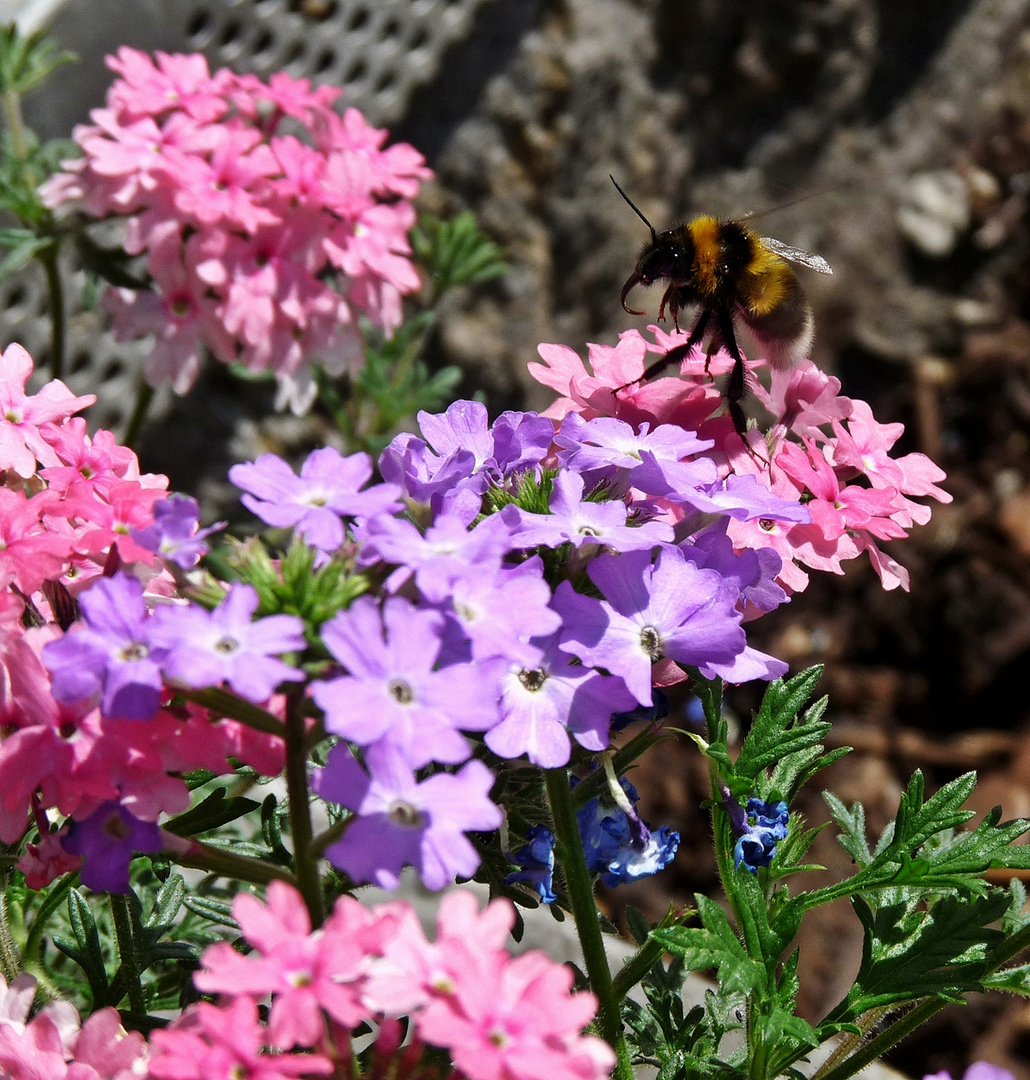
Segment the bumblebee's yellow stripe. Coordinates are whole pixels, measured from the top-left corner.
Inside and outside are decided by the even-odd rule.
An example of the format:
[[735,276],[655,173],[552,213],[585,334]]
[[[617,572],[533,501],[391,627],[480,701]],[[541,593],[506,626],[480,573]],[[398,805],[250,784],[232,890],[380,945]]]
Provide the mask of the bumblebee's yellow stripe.
[[755,237],[754,255],[746,270],[740,287],[741,298],[750,314],[756,317],[768,315],[783,303],[793,290],[794,275],[787,263],[778,255],[767,248]]

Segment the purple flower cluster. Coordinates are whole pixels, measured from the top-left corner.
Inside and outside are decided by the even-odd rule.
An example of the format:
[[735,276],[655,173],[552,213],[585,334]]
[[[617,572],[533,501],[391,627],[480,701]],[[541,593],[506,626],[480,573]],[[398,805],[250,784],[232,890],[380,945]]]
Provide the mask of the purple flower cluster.
[[[781,564],[775,552],[735,551],[725,528],[729,520],[807,521],[805,507],[774,495],[752,477],[722,476],[705,454],[711,444],[674,425],[632,427],[617,419],[568,416],[560,426],[535,413],[504,413],[491,427],[484,405],[460,400],[441,415],[419,414],[421,435],[399,435],[380,457],[382,484],[365,487],[372,470],[364,454],[345,458],[332,450],[315,451],[297,474],[272,454],[233,469],[230,478],[246,491],[243,501],[269,525],[293,527],[328,560],[347,538],[349,558],[382,588],[357,599],[322,625],[320,638],[339,667],[311,684],[311,697],[323,712],[326,731],[342,740],[314,781],[319,794],[353,811],[341,838],[326,855],[355,881],[394,882],[401,865],[412,864],[431,885],[470,873],[476,864],[466,833],[496,828],[502,813],[489,799],[489,774],[470,756],[480,741],[497,756],[555,769],[569,764],[574,745],[595,753],[609,746],[614,716],[654,706],[653,683],[686,678],[684,667],[737,682],[783,675],[786,665],[748,646],[742,619],[787,599],[775,579]],[[597,810],[597,870],[615,881],[655,871],[675,851],[674,835],[606,817]]]
[[142,584],[127,572],[119,572],[94,584],[79,598],[82,618],[66,635],[44,646],[43,659],[52,676],[51,692],[57,701],[68,704],[98,699],[102,715],[110,719],[150,720],[161,706],[165,682],[196,689],[228,683],[237,694],[257,703],[266,700],[282,681],[301,681],[304,673],[275,658],[278,654],[304,649],[303,622],[293,615],[275,615],[253,621],[259,598],[252,586],[239,584],[231,586],[223,601],[212,612],[193,604],[164,605],[152,614],[145,603]]

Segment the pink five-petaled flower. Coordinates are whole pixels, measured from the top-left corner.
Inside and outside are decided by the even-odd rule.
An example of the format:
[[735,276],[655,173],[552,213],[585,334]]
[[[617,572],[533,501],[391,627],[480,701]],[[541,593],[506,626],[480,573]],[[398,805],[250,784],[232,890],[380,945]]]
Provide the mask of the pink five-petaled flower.
[[250,894],[239,893],[233,903],[233,915],[254,951],[245,957],[227,943],[214,944],[201,957],[204,970],[194,975],[194,983],[201,992],[261,997],[273,994],[269,1023],[269,1043],[283,1049],[317,1044],[324,1034],[323,1010],[345,1027],[353,1027],[370,1016],[370,1011],[361,1001],[361,989],[374,957],[382,950],[384,933],[390,936],[396,919],[377,915],[350,897],[341,897],[323,927],[312,935],[308,913],[296,889],[276,880],[268,886],[266,905]]
[[10,344],[0,357],[0,470],[11,468],[21,477],[28,478],[35,472],[37,460],[46,467],[60,464],[60,459],[39,432],[40,424],[63,420],[96,400],[95,395],[77,397],[59,380],[51,380],[34,396],[25,395],[24,387],[33,369],[32,359],[22,345]]
[[255,702],[267,701],[281,681],[303,681],[303,672],[276,658],[276,654],[302,650],[305,645],[302,620],[296,616],[281,614],[252,620],[260,599],[252,586],[235,583],[217,607],[210,611],[195,605],[161,607],[150,622],[150,641],[166,653],[162,661],[162,670],[169,681],[192,688],[218,686],[225,682],[240,696]]
[[70,1002],[51,1001],[29,1023],[25,1023],[36,989],[36,979],[25,973],[7,988],[0,977],[0,1072],[8,1080],[88,1080],[142,1080],[146,1076],[148,1055],[146,1042],[140,1033],[126,1033],[115,1008],[104,1008],[94,1013],[80,1026],[78,1014]]
[[191,1006],[167,1029],[153,1032],[151,1039],[150,1077],[156,1080],[287,1080],[292,1077],[331,1073],[333,1069],[329,1060],[321,1054],[264,1053],[266,1029],[259,1024],[257,1005],[248,996],[239,996],[222,1008],[204,1002]]
[[609,1046],[596,1037],[581,1035],[582,1028],[595,1016],[596,1000],[590,993],[570,994],[574,973],[537,951],[512,959],[500,950],[483,952],[464,947],[459,941],[450,942],[454,986],[436,995],[417,1017],[419,1035],[428,1042],[448,1049],[457,1068],[472,1080],[601,1080],[614,1063],[614,1054]]

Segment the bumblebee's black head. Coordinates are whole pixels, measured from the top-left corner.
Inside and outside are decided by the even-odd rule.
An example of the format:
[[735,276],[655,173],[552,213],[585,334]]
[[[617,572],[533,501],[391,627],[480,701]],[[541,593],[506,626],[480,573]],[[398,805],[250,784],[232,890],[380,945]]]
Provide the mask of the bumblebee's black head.
[[642,250],[635,270],[639,283],[649,285],[660,279],[681,280],[689,276],[694,258],[694,245],[690,232],[682,227],[657,234]]
[[645,246],[641,252],[635,270],[623,286],[620,299],[624,310],[631,314],[643,314],[628,307],[626,301],[628,294],[637,284],[650,285],[659,280],[684,281],[690,277],[695,252],[692,237],[686,229],[680,228],[653,235],[652,241]]

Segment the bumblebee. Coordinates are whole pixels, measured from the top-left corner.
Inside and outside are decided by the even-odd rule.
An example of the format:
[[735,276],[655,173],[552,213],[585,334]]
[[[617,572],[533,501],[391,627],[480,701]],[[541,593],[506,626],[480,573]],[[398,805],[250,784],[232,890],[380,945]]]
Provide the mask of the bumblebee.
[[741,221],[702,216],[659,234],[612,177],[618,192],[650,230],[651,238],[640,253],[635,269],[622,288],[620,300],[627,314],[645,314],[629,307],[626,300],[634,286],[667,282],[657,317],[662,320],[668,310],[678,331],[680,310],[696,309],[696,319],[687,341],[673,348],[645,371],[640,381],[647,381],[672,364],[682,361],[696,345],[707,342],[709,354],[724,346],[734,361],[725,394],[730,417],[746,446],[746,420],[740,403],[747,390],[745,364],[736,341],[735,326],[743,327],[764,350],[771,367],[789,368],[807,357],[814,337],[813,316],[790,261],[824,274],[833,272],[823,258],[756,234]]

